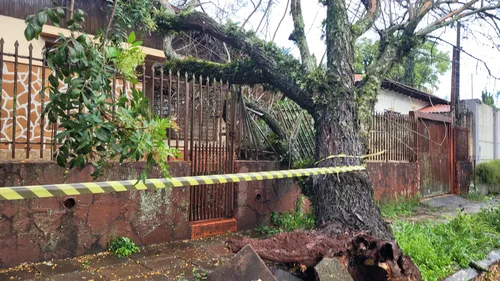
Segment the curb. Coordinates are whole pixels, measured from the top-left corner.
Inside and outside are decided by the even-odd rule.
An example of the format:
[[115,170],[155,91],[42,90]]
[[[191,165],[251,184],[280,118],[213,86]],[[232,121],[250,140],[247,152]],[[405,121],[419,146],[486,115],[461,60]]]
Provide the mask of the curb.
[[[444,281],[467,281],[472,280],[480,275],[483,272],[479,272],[475,269],[468,267],[470,268],[463,269],[450,276],[443,280]],[[476,264],[483,268],[488,268],[498,262],[500,262],[500,250],[495,250],[491,252],[490,252],[486,258],[485,259],[478,262]]]

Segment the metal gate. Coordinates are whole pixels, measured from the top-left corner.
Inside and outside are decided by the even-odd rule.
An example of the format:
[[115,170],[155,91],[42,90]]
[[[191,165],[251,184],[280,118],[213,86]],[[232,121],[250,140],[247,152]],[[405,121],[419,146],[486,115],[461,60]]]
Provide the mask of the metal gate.
[[[210,81],[204,84],[200,83],[199,88],[195,92],[192,108],[193,117],[190,135],[190,151],[191,171],[192,175],[204,175],[234,173],[235,148],[234,144],[236,112],[236,96],[231,93],[228,86],[221,83],[210,85]],[[198,221],[202,220],[233,217],[234,203],[234,183],[222,183],[222,184],[194,186],[190,188],[190,221]]]
[[[183,159],[191,162],[191,176],[230,173],[234,173],[235,153],[235,137],[236,103],[237,96],[232,94],[228,84],[212,79],[164,72],[161,68],[153,66],[151,81],[153,93],[152,101],[156,115],[172,117],[179,126],[178,130],[169,129],[167,133],[170,145],[179,149],[184,155]],[[229,183],[222,184],[194,186],[190,187],[190,207],[189,220],[194,221],[233,217],[234,204],[234,183]]]
[[427,197],[450,193],[453,180],[452,176],[454,173],[454,165],[452,165],[452,154],[451,156],[452,137],[450,137],[452,132],[452,121],[450,117],[434,114],[416,112],[412,112],[415,119],[414,125],[415,137],[415,142],[417,150],[417,158],[420,165],[420,175],[421,193],[423,197]]

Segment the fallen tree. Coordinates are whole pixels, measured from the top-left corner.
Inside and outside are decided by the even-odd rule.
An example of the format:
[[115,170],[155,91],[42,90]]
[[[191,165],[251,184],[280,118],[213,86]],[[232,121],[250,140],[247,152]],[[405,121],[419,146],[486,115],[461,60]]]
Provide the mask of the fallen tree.
[[[172,32],[198,32],[209,35],[246,54],[244,59],[218,64],[196,59],[167,61],[166,67],[198,73],[209,73],[236,84],[267,84],[281,92],[311,114],[314,119],[315,128],[316,160],[334,154],[364,155],[364,142],[382,80],[396,62],[408,55],[410,51],[426,42],[434,31],[463,20],[474,19],[486,21],[500,34],[495,13],[500,7],[500,1],[472,0],[463,2],[438,0],[406,1],[385,1],[375,0],[363,1],[325,0],[320,1],[326,9],[326,18],[323,25],[326,48],[326,67],[317,64],[309,49],[305,32],[300,0],[291,0],[290,5],[294,29],[290,37],[297,45],[300,55],[300,60],[282,52],[275,44],[261,40],[254,32],[244,30],[235,24],[220,24],[205,13],[191,10],[157,18],[158,31],[168,34]],[[319,230],[312,232],[299,232],[287,233],[263,240],[246,239],[228,241],[236,252],[245,244],[251,244],[263,258],[283,262],[294,262],[312,266],[324,256],[342,256],[355,280],[376,280],[363,277],[372,274],[381,280],[421,280],[420,274],[411,260],[403,254],[395,242],[390,228],[384,221],[373,199],[373,190],[366,172],[314,176],[310,195]],[[371,29],[379,35],[379,51],[377,56],[367,68],[363,81],[356,86],[354,82],[354,42]],[[359,158],[336,159],[335,165],[360,165]],[[332,166],[335,162],[329,160],[320,162],[318,166]],[[349,229],[348,234],[342,233],[339,229]]]
[[[70,158],[69,167],[81,166],[93,159],[92,152],[105,160],[120,155],[122,159],[140,159],[147,155],[148,163],[155,160],[161,165],[170,152],[163,142],[165,129],[172,124],[155,120],[159,133],[151,134],[152,124],[140,131],[137,122],[151,123],[143,100],[139,105],[136,98],[134,112],[122,120],[124,124],[113,124],[114,118],[104,101],[106,96],[111,97],[111,72],[103,66],[122,65],[122,74],[127,73],[142,62],[138,57],[135,35],[124,38],[124,29],[135,27],[134,22],[153,27],[171,42],[173,32],[199,32],[218,40],[245,56],[226,63],[217,63],[194,59],[176,59],[175,54],[164,66],[176,70],[204,74],[210,73],[212,77],[226,80],[234,84],[266,84],[278,90],[312,115],[315,126],[315,159],[321,159],[333,154],[361,155],[365,153],[364,140],[382,80],[395,63],[432,37],[434,31],[452,25],[458,21],[481,20],[500,35],[498,10],[500,2],[496,0],[469,0],[462,2],[451,0],[385,1],[375,0],[354,0],[348,3],[344,0],[320,0],[326,11],[324,29],[326,65],[318,65],[308,46],[300,0],[291,0],[291,12],[294,28],[290,38],[298,45],[300,60],[284,52],[272,42],[265,42],[253,32],[244,30],[234,23],[221,24],[203,12],[192,9],[173,11],[166,0],[156,1],[134,1],[114,0],[108,27],[97,44],[78,33],[82,31],[83,11],[74,14],[74,19],[70,25],[75,36],[67,40],[61,37],[49,55],[49,62],[56,61],[51,89],[55,93],[51,98],[49,118],[53,124],[62,118],[66,131],[57,138],[64,141],[57,158],[62,167]],[[362,265],[380,268],[402,280],[420,280],[411,260],[403,255],[395,242],[389,226],[385,223],[373,199],[373,190],[366,172],[313,176],[313,186],[310,193],[319,230],[315,232],[297,232],[276,236],[266,252],[261,246],[259,254],[281,261],[289,261],[292,257],[288,254],[281,257],[270,253],[291,246],[289,239],[303,242],[294,245],[302,256],[296,255],[292,261],[311,265],[324,256],[330,255],[344,257],[350,269]],[[354,85],[354,41],[371,30],[379,34],[379,53],[367,68],[363,82]],[[38,36],[48,17],[54,22],[65,17],[64,9],[48,9],[27,19],[26,37],[30,40]],[[318,166],[345,165],[360,165],[359,157],[321,161]],[[98,113],[97,107],[111,117],[107,120],[97,113],[87,120],[79,113],[84,106]],[[156,136],[143,151],[138,151],[137,131],[147,137]],[[244,240],[240,242],[232,242],[235,250],[245,243],[255,244],[257,248],[268,241]],[[75,91],[60,91],[57,77],[71,84]],[[128,113],[124,101],[113,104]],[[121,45],[124,41],[132,44],[132,48],[122,50]],[[109,36],[117,39],[114,47],[107,44]],[[164,5],[162,12],[152,8],[152,4]],[[373,265],[367,264],[368,257],[373,257]],[[82,63],[75,69],[73,61]],[[89,134],[94,130],[103,134]],[[143,115],[145,121],[136,120]],[[340,229],[348,229],[347,235]],[[92,103],[87,102],[90,96]]]

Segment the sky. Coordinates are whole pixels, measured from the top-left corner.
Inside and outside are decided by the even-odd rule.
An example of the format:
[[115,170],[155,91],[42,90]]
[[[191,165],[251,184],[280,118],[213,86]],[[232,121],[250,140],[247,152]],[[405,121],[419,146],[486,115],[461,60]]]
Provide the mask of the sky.
[[[490,76],[483,64],[472,58],[462,53],[461,56],[460,70],[461,74],[460,81],[460,91],[461,99],[481,98],[481,92],[486,89],[490,92],[495,92],[500,91],[500,80],[497,80]],[[321,40],[321,23],[326,16],[326,9],[315,0],[303,0],[302,5],[303,15],[308,42],[310,50],[317,58],[319,62],[325,51],[325,45],[323,40]],[[462,31],[461,42],[463,50],[472,54],[486,61],[491,71],[494,76],[500,77],[500,52],[485,45],[485,43],[492,44],[483,39],[478,42],[475,37]],[[293,29],[293,23],[289,12],[287,12],[274,41],[279,46],[286,48],[292,48],[291,53],[298,58],[299,54],[293,42],[289,41],[288,38]],[[267,30],[267,39],[271,39],[283,15],[288,0],[279,0],[277,4],[272,7],[269,27]],[[450,70],[440,77],[438,89],[433,94],[440,97],[449,99],[451,88],[451,66]],[[454,43],[456,42],[456,29],[448,28],[433,34],[444,40]],[[253,6],[242,7],[236,14],[231,15],[232,20],[238,22],[244,22],[253,10]],[[259,24],[262,14],[255,13],[250,19],[245,29],[255,29]],[[449,52],[451,61],[452,46],[444,43],[438,43],[438,49]],[[214,0],[214,2],[219,2],[221,6],[234,3],[234,0]],[[479,29],[484,30],[485,27],[477,26],[471,26],[471,29]],[[213,13],[215,10],[208,8],[207,13]],[[268,1],[262,1],[262,7]],[[262,37],[266,36],[266,32],[262,32]],[[493,43],[500,44],[500,37],[498,41]],[[256,4],[260,0],[254,0]]]

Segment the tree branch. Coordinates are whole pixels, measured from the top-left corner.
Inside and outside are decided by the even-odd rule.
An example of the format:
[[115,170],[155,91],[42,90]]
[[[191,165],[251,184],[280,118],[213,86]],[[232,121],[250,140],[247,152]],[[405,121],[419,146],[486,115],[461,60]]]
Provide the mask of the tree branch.
[[[474,59],[478,62],[482,63],[486,69],[486,70],[488,73],[488,75],[496,80],[500,80],[500,76],[498,76],[494,75],[488,65],[485,61],[470,53],[462,48],[459,50],[473,59]],[[442,38],[437,37],[433,36],[427,36],[430,38],[434,38],[432,39],[438,40],[447,44],[453,47],[455,47],[455,45],[454,44],[442,39]]]
[[357,22],[353,24],[351,28],[353,32],[354,41],[370,29],[381,14],[381,0],[369,0],[367,7],[366,5],[367,10],[364,16],[357,21]]
[[279,22],[277,27],[275,31],[271,41],[274,42],[275,38],[282,23],[287,13],[289,5],[290,5],[290,0],[287,0],[287,4],[285,10],[281,19]]
[[244,84],[251,85],[269,83],[267,77],[263,75],[262,70],[256,67],[253,60],[239,60],[224,64],[192,58],[185,58],[181,59],[167,60],[164,64],[164,68],[172,70],[174,72],[176,71],[192,73],[198,76],[209,77],[219,80],[227,81],[233,84]]
[[280,140],[285,140],[286,136],[286,135],[282,128],[281,127],[279,122],[269,113],[265,110],[260,107],[255,103],[251,101],[247,100],[244,101],[246,107],[259,112],[263,114],[258,117],[263,120],[276,135]]
[[[260,39],[252,32],[245,32],[233,24],[225,26],[221,25],[204,13],[194,11],[187,13],[181,13],[177,15],[164,15],[157,19],[158,31],[161,33],[166,33],[174,31],[195,31],[207,34],[221,41],[234,48],[245,52],[254,62],[254,66],[257,66],[262,72],[262,77],[266,77],[267,83],[278,89],[285,95],[297,103],[306,110],[311,111],[314,105],[311,94],[303,87],[299,86],[307,83],[306,79],[303,75],[303,70],[300,63],[290,55],[286,55],[277,47],[274,44],[265,42]],[[247,83],[246,79],[252,78],[248,77],[237,79],[233,76],[234,81],[241,81],[242,84]]]
[[476,9],[470,9],[476,3],[480,0],[472,0],[464,4],[461,7],[449,12],[449,13],[439,19],[435,21],[416,33],[418,35],[423,36],[427,35],[440,28],[447,26],[464,18],[474,15],[487,12],[488,11],[492,11],[496,10],[500,8],[500,1],[498,1],[496,5],[483,6],[483,7]]
[[294,41],[297,45],[299,49],[303,66],[307,71],[311,71],[315,66],[314,62],[310,54],[304,29],[304,22],[302,14],[301,5],[301,0],[291,0],[291,12],[294,25],[294,29],[292,33],[289,37],[289,41],[290,40]]
[[241,29],[243,29],[246,24],[250,19],[253,15],[258,9],[260,6],[262,2],[262,0],[259,0],[259,2],[254,8],[254,9],[243,23],[241,26]]

